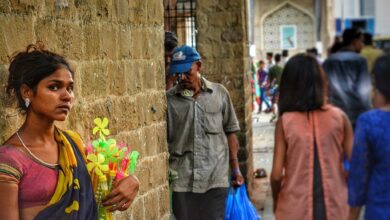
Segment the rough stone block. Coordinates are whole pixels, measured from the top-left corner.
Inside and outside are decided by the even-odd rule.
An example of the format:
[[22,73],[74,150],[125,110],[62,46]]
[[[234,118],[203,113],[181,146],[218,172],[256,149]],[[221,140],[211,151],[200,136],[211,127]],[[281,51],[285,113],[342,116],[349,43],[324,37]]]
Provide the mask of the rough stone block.
[[149,114],[148,115],[148,110],[147,108],[149,100],[148,99],[148,95],[144,94],[136,96],[137,109],[138,117],[138,126],[145,126],[150,125],[151,120]]
[[0,1],[0,12],[4,13],[8,13],[11,12],[11,5],[10,1]]
[[133,1],[129,1],[129,22],[133,24],[143,24],[147,23],[147,17],[149,12],[147,8],[147,3],[150,1],[138,0],[131,0]]
[[155,156],[152,165],[152,167],[157,168],[151,170],[151,176],[153,179],[153,187],[156,187],[160,185],[166,184],[168,180],[168,166],[169,168],[168,161],[168,153],[166,152]]
[[146,195],[144,199],[145,207],[155,207],[148,210],[145,214],[146,219],[159,219],[159,214],[158,209],[159,205],[158,201],[159,196],[157,191],[152,191]]
[[99,20],[110,21],[115,21],[117,20],[117,16],[114,3],[113,4],[113,0],[96,0],[96,4],[97,12],[96,10],[97,16],[97,17]]
[[156,88],[156,75],[161,73],[157,73],[155,70],[155,66],[156,64],[157,63],[152,60],[148,60],[144,62],[143,63],[142,67],[143,73],[142,75],[141,73],[143,84],[143,88],[146,89],[152,89]]
[[129,9],[129,1],[127,0],[116,0],[118,1],[114,1],[117,18],[117,20],[121,23],[126,23],[128,22],[129,14],[128,7]]
[[131,207],[127,212],[128,213],[126,218],[125,219],[141,220],[142,219],[149,219],[151,218],[146,218],[145,214],[146,215],[147,214],[146,211],[147,209],[149,213],[149,211],[145,206],[144,198],[142,197],[135,201]]
[[6,16],[0,15],[0,36],[3,36],[4,42],[5,43],[3,47],[7,48],[7,54],[11,55],[18,51],[24,50],[29,44],[34,43],[35,39],[34,36],[33,17],[29,16]]
[[120,25],[118,31],[119,37],[118,39],[120,43],[119,46],[119,59],[126,59],[130,58],[132,49],[132,45],[131,30],[130,26],[126,25]]
[[145,142],[146,147],[145,147],[146,152],[145,157],[148,156],[156,155],[157,153],[157,136],[155,130],[155,126],[149,126],[144,128],[144,133],[146,137],[144,140]]
[[21,0],[17,1],[13,0],[11,1],[7,1],[3,0],[2,2],[4,2],[2,4],[8,12],[11,11],[16,14],[25,14],[23,15],[30,14],[28,15],[36,14],[40,13],[42,11],[44,2],[43,1],[35,0]]
[[81,72],[79,73],[81,76],[81,82],[80,82],[83,86],[81,93],[82,97],[89,100],[93,100],[97,97],[105,97],[107,94],[107,82],[108,78],[107,63],[102,61],[97,61],[95,62],[89,62],[83,63],[80,67]]
[[[9,61],[9,56],[12,56],[10,55],[9,55],[6,47],[0,47],[0,62],[3,63],[8,63]],[[6,45],[4,36],[1,29],[0,30],[0,45]],[[9,74],[6,72],[4,72],[4,74]]]
[[145,33],[146,32],[139,28],[134,28],[132,31],[131,39],[133,39],[131,48],[132,46],[131,57],[133,59],[143,59],[144,57],[145,49],[146,49],[144,45],[145,45],[145,41],[147,41],[146,35],[144,35]]
[[82,30],[78,23],[76,23],[65,21],[60,21],[56,22],[55,34],[57,35],[57,40],[56,45],[58,46],[59,50],[58,52],[68,58],[78,60],[82,58],[83,48],[82,34]]
[[148,23],[153,26],[158,25],[158,26],[162,26],[164,21],[164,9],[162,6],[161,1],[157,0],[153,1],[148,1],[148,7],[147,5],[148,11]]
[[110,77],[109,81],[107,78],[108,87],[109,89],[109,93],[112,95],[121,96],[125,94],[127,89],[126,86],[125,74],[124,65],[122,62],[118,61],[116,62],[110,62],[106,65],[108,65],[108,76]]
[[157,153],[160,154],[168,151],[167,140],[166,125],[165,121],[164,123],[158,124],[155,128],[154,134],[156,135]]
[[142,91],[142,86],[140,65],[141,61],[134,60],[136,61],[125,61],[124,65],[125,69],[125,77],[127,88],[127,92],[129,95],[133,95],[141,91]]
[[116,60],[118,59],[119,44],[118,41],[118,25],[111,23],[105,23],[107,24],[102,24],[100,30],[100,52],[101,56],[107,59]]
[[59,35],[56,32],[57,21],[52,19],[43,18],[41,19],[37,19],[34,26],[36,39],[38,41],[42,41],[49,50],[51,50],[60,51],[59,46],[60,45],[57,45]]
[[159,197],[158,201],[159,205],[159,219],[162,219],[160,218],[166,215],[169,215],[170,211],[170,204],[169,191],[169,187],[167,183],[165,183],[163,187],[159,188],[159,192],[158,193]]
[[101,56],[100,52],[101,50],[101,46],[100,42],[101,36],[100,28],[98,23],[85,23],[87,24],[83,24],[83,39],[85,46],[85,54],[84,59],[93,60],[97,59]]
[[148,158],[143,160],[142,160],[138,163],[137,168],[138,172],[139,172],[143,175],[138,176],[139,180],[142,184],[140,186],[139,195],[143,195],[144,194],[148,191],[152,189],[151,185],[150,180],[152,178],[150,172],[151,167],[149,161],[148,163]]

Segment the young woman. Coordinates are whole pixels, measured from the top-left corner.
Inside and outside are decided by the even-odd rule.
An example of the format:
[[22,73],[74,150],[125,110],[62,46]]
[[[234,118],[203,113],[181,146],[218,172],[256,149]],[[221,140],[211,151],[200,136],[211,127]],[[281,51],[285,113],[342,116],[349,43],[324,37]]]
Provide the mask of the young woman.
[[376,109],[364,113],[358,118],[353,146],[353,150],[350,167],[349,184],[349,203],[351,207],[350,214],[350,220],[357,220],[360,212],[361,206],[365,205],[365,219],[369,220],[374,219],[378,220],[385,219],[390,219],[390,211],[389,207],[390,203],[390,112],[390,55],[379,57],[374,66],[373,71],[375,78],[375,85],[374,106]]
[[[74,85],[73,72],[68,63],[62,56],[45,50],[42,44],[28,46],[26,50],[15,55],[11,61],[9,68],[9,76],[7,88],[8,94],[16,96],[19,108],[26,116],[24,123],[0,148],[0,219],[14,220],[19,219],[97,219],[97,207],[89,176],[85,164],[85,158],[82,140],[79,135],[71,131],[63,131],[54,125],[54,121],[65,121],[71,109],[74,97],[73,89]],[[102,201],[104,206],[112,206],[110,210],[126,210],[132,202],[138,191],[139,184],[135,177],[128,177],[116,183],[110,194]]]
[[349,157],[351,153],[353,134],[351,125],[347,117],[341,110],[326,103],[326,89],[327,85],[325,74],[315,58],[309,55],[300,54],[293,57],[288,61],[283,71],[280,85],[279,118],[276,124],[273,166],[271,176],[271,184],[274,202],[274,209],[277,220],[289,219],[294,220],[313,220],[332,219],[345,220],[348,216],[347,193],[347,183],[345,174],[343,170],[343,153],[345,152]]

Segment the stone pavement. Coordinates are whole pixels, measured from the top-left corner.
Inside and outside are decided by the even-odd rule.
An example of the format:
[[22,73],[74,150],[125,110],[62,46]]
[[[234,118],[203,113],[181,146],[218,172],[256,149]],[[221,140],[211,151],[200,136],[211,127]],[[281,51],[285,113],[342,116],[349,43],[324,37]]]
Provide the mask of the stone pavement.
[[253,184],[250,190],[251,199],[255,206],[258,210],[261,216],[261,220],[274,220],[274,217],[272,209],[272,198],[269,180],[270,172],[271,172],[273,155],[274,138],[274,134],[275,124],[270,122],[272,115],[271,113],[267,114],[264,113],[258,114],[253,113],[252,121],[253,129],[253,149],[254,169],[260,168],[264,168],[266,170],[267,176],[266,178],[257,179],[253,178]]

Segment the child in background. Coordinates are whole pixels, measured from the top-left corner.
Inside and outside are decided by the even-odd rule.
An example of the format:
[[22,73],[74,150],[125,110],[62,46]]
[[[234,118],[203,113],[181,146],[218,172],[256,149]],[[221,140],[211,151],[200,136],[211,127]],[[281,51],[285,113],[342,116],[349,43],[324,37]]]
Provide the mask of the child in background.
[[326,219],[346,220],[348,216],[347,191],[347,182],[345,173],[343,169],[343,157],[344,151],[350,157],[352,145],[353,131],[347,116],[339,109],[327,103],[327,82],[325,73],[315,58],[309,55],[300,54],[291,58],[287,63],[283,71],[280,84],[280,95],[278,104],[279,110],[279,118],[276,124],[273,166],[271,176],[271,184],[274,202],[275,219],[280,220],[288,219],[292,220],[311,219],[321,220]]
[[362,114],[358,119],[356,125],[353,151],[350,166],[349,185],[349,197],[348,201],[351,207],[350,212],[350,220],[358,220],[361,206],[365,205],[365,219],[368,220],[374,219],[378,220],[385,219],[390,219],[390,211],[389,207],[390,203],[390,106],[390,55],[379,57],[374,66],[373,71],[375,79],[375,86],[374,105],[375,109]]

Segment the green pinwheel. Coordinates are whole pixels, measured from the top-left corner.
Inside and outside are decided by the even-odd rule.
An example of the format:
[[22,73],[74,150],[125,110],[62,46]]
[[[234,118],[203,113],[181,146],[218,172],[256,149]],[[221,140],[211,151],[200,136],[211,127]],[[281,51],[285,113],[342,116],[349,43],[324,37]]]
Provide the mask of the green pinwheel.
[[95,118],[94,121],[95,125],[96,123],[96,127],[94,127],[93,132],[94,135],[99,132],[99,135],[101,139],[105,140],[105,136],[108,136],[110,133],[109,129],[105,128],[108,126],[108,120],[105,116],[103,119],[103,120],[100,118]]
[[87,157],[88,161],[91,161],[87,163],[87,168],[90,173],[94,173],[98,176],[102,176],[103,174],[103,172],[108,172],[109,168],[110,167],[106,164],[104,164],[105,160],[105,158],[103,154],[99,153],[97,155],[93,154],[89,154]]

